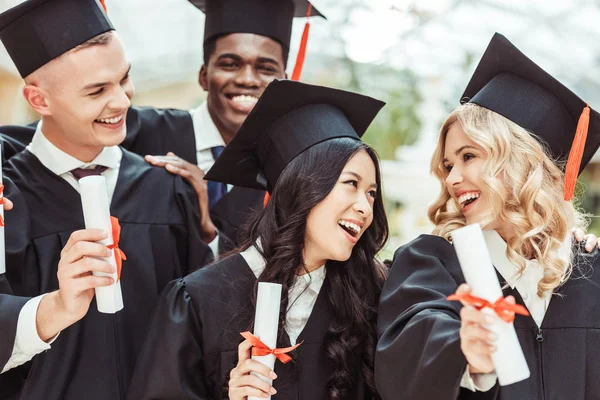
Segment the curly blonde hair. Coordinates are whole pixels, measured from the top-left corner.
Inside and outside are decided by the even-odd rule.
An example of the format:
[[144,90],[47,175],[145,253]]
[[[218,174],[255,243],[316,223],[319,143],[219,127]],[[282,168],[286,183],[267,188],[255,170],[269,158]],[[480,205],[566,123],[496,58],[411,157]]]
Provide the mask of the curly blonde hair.
[[445,180],[448,174],[443,164],[445,140],[450,127],[458,122],[467,136],[483,148],[486,155],[483,180],[487,197],[490,201],[490,212],[480,223],[484,226],[497,219],[508,222],[516,234],[507,242],[507,257],[518,269],[519,275],[524,271],[526,260],[535,258],[543,268],[544,276],[538,284],[538,294],[551,293],[568,279],[572,271],[573,253],[570,248],[565,252],[564,242],[572,228],[586,228],[585,218],[572,203],[563,200],[563,173],[555,161],[550,158],[546,149],[526,130],[502,116],[478,105],[467,103],[454,110],[444,122],[431,163],[431,171],[442,184],[441,193],[429,210],[428,215],[435,226],[433,234],[449,239],[449,232],[465,225],[466,221],[456,202],[445,188]]

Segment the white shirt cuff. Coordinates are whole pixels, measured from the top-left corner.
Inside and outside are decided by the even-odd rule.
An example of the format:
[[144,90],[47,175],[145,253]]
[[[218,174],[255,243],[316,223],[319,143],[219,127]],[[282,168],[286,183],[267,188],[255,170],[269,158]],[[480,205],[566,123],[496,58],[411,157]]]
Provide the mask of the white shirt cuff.
[[470,374],[469,371],[468,364],[466,369],[461,380],[460,386],[474,392],[478,391],[483,392],[487,392],[495,386],[497,379],[495,372],[483,374]]
[[38,306],[45,294],[31,299],[24,305],[19,314],[15,341],[11,357],[3,369],[1,373],[21,365],[29,361],[36,355],[51,348],[51,344],[57,339],[58,335],[45,343],[39,336],[36,323]]
[[216,262],[219,258],[219,237],[218,232],[217,234],[213,240],[209,243],[208,244],[209,248],[212,250],[214,257],[214,258]]

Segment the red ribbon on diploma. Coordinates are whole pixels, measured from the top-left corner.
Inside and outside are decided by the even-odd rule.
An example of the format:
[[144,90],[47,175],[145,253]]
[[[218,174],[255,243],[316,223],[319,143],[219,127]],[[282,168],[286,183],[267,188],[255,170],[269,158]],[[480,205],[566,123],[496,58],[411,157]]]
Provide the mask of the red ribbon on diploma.
[[[3,195],[4,185],[0,184],[0,205],[3,205],[4,203],[4,199]],[[5,226],[4,221],[2,216],[0,214],[0,227],[1,227]]]
[[105,12],[107,12],[107,8],[105,2],[105,0],[100,0],[100,3]]
[[478,310],[485,308],[492,309],[496,314],[499,317],[506,322],[510,323],[514,321],[516,313],[521,315],[529,316],[529,313],[524,306],[507,302],[505,298],[501,297],[493,303],[481,298],[466,293],[456,294],[456,293],[447,297],[447,300],[454,301],[464,301]]
[[114,244],[107,246],[109,249],[114,250],[115,260],[117,268],[117,281],[121,280],[120,279],[122,267],[122,261],[127,259],[125,254],[119,247],[120,236],[121,228],[118,219],[112,216],[110,218],[111,222],[113,242]]
[[252,354],[254,356],[263,356],[267,355],[272,354],[276,357],[283,363],[287,363],[291,361],[291,357],[286,354],[294,350],[300,346],[303,342],[297,344],[291,347],[285,348],[279,348],[271,349],[258,338],[251,333],[247,331],[240,334],[253,345]]

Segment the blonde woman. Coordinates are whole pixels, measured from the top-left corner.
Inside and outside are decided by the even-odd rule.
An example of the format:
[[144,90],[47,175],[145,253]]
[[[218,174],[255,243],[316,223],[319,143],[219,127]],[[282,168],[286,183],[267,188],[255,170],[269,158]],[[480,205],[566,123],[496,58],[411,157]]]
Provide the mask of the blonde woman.
[[[441,193],[430,209],[429,216],[435,227],[433,235],[424,235],[397,250],[380,302],[375,373],[377,388],[384,399],[587,399],[600,397],[600,320],[600,274],[594,271],[599,264],[598,249],[588,254],[577,245],[572,246],[570,231],[574,227],[585,228],[585,221],[571,201],[576,177],[600,146],[600,116],[569,90],[531,61],[502,36],[495,34],[465,92],[463,102],[444,122],[432,162],[432,171],[442,184]],[[490,356],[496,349],[494,334],[484,328],[487,316],[471,306],[445,300],[453,292],[469,293],[448,234],[456,228],[477,222],[483,226],[487,245],[500,282],[509,301],[526,306],[531,316],[517,315],[514,324],[531,372],[527,380],[508,386],[499,387]]]

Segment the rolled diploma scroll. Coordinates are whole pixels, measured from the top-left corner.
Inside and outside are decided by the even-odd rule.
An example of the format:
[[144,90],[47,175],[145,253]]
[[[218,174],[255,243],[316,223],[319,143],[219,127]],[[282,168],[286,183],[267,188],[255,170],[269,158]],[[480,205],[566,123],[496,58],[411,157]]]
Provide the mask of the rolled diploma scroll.
[[[260,339],[265,345],[272,349],[276,348],[279,322],[279,317],[282,289],[282,285],[273,283],[259,282],[258,287],[254,328],[254,335]],[[274,355],[270,354],[265,356],[252,356],[252,359],[262,363],[273,371],[276,359]],[[272,385],[272,380],[258,374],[252,373],[262,380]],[[264,398],[249,396],[247,400],[259,400]]]
[[[106,188],[105,178],[101,176],[90,176],[79,179],[79,184],[84,218],[86,229],[100,229],[108,233],[108,238],[98,242],[108,246],[113,244],[112,229],[110,218],[109,201]],[[113,314],[123,309],[123,301],[120,281],[117,281],[117,273],[110,274],[93,272],[95,276],[110,276],[116,281],[112,285],[103,287],[96,288],[95,292],[98,311],[104,313]],[[112,265],[116,269],[116,263],[113,249],[113,255],[103,259]]]
[[[5,227],[1,225],[0,230],[0,274],[4,274],[6,271],[5,247]],[[3,181],[1,167],[3,152],[3,146],[0,145],[0,185],[2,185]],[[4,206],[2,203],[0,206],[0,216],[4,222]],[[2,192],[2,198],[5,196]]]
[[[478,223],[454,230],[451,234],[452,239],[466,282],[472,287],[472,295],[482,298],[493,303],[503,295],[495,270],[492,264],[482,231]],[[486,327],[497,335],[495,345],[497,349],[491,356],[500,386],[506,386],[526,379],[531,375],[513,325],[502,320],[491,309],[485,308],[481,311],[494,316],[494,322]]]

